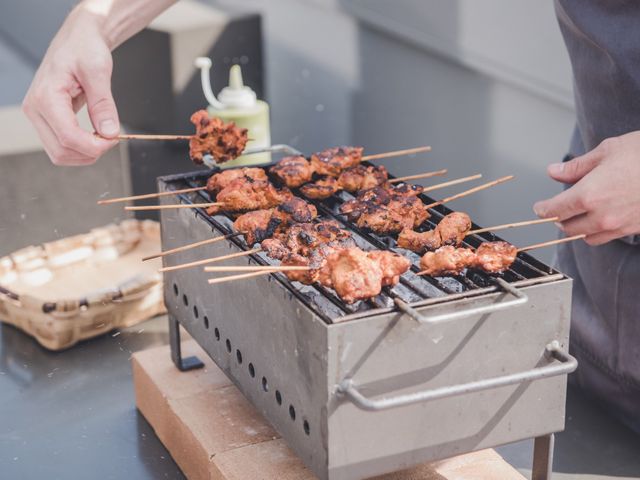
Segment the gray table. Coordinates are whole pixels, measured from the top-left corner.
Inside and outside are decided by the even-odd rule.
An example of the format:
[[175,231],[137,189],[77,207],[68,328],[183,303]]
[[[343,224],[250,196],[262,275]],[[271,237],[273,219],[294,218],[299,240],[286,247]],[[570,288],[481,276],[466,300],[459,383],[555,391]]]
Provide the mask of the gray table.
[[[132,352],[168,342],[165,318],[159,318],[126,330],[115,336],[111,334],[82,343],[65,352],[51,353],[41,348],[27,336],[9,326],[0,326],[0,478],[5,479],[146,479],[180,479],[184,477],[146,421],[135,409],[130,363]],[[554,480],[640,479],[640,439],[613,420],[604,411],[574,390],[570,390],[566,431],[557,437]],[[531,442],[523,442],[499,448],[499,452],[516,467],[526,473],[531,461]]]

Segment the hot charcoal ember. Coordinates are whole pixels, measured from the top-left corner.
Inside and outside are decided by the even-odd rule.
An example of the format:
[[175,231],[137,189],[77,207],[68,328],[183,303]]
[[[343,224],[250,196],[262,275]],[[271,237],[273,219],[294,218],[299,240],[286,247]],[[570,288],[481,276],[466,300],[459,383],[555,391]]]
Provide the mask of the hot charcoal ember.
[[283,158],[275,165],[270,169],[270,173],[289,188],[296,188],[301,186],[306,183],[310,182],[314,173],[313,168],[308,160],[302,156],[289,156]]
[[283,259],[282,265],[294,265],[309,266],[311,270],[299,272],[285,272],[289,279],[309,284],[318,282],[326,287],[334,289],[338,296],[347,303],[374,297],[380,293],[383,286],[392,286],[398,283],[400,276],[410,268],[410,261],[404,257],[387,251],[376,251],[366,252],[357,247],[345,248],[328,247],[315,250],[310,256],[291,255]]
[[220,119],[216,117],[211,118],[206,110],[198,110],[191,117],[191,122],[196,126],[196,132],[190,141],[190,156],[193,162],[197,164],[203,164],[203,156],[208,154],[212,156],[216,163],[223,163],[236,158],[241,155],[245,148],[248,140],[247,129],[237,127],[233,122],[225,123]]
[[498,241],[496,242],[486,242],[480,245],[476,251],[468,248],[457,248],[450,245],[442,247],[433,252],[427,252],[421,259],[420,265],[423,272],[431,276],[459,275],[467,268],[475,268],[490,273],[500,273],[509,268],[515,260],[518,248],[506,242]]
[[332,177],[326,177],[313,183],[307,183],[300,188],[300,192],[307,198],[318,200],[323,200],[328,198],[339,191],[340,188],[337,180]]
[[250,246],[272,237],[277,234],[283,233],[291,225],[304,222],[310,222],[317,217],[317,210],[314,206],[296,197],[291,197],[276,208],[264,209],[248,212],[238,217],[234,222],[234,229],[244,235],[246,242]]
[[229,185],[232,181],[240,179],[268,181],[268,179],[266,174],[262,168],[241,168],[239,169],[229,169],[215,174],[210,177],[207,182],[207,191],[212,194],[216,194]]
[[344,170],[338,177],[338,184],[342,189],[352,193],[373,188],[385,184],[388,179],[388,172],[384,166],[368,166],[360,165]]
[[399,234],[397,243],[400,248],[404,248],[421,254],[427,251],[432,251],[446,245],[459,246],[471,229],[472,225],[471,219],[466,213],[460,212],[454,212],[445,216],[434,229],[423,232],[418,232],[410,228],[405,229]]
[[324,176],[338,177],[343,170],[356,166],[361,162],[362,157],[363,147],[342,146],[338,147],[329,148],[317,153],[312,154],[310,162],[313,169],[316,174]]
[[425,205],[419,197],[412,196],[407,197],[399,197],[391,199],[387,204],[379,205],[369,205],[361,212],[356,221],[357,226],[381,235],[385,235],[398,233],[406,229],[411,229],[416,228],[431,216],[430,215]]
[[279,190],[268,181],[260,180],[254,180],[244,177],[233,180],[217,194],[215,201],[224,205],[210,207],[207,212],[210,216],[219,213],[220,211],[237,212],[272,208],[292,198],[291,192],[285,188]]

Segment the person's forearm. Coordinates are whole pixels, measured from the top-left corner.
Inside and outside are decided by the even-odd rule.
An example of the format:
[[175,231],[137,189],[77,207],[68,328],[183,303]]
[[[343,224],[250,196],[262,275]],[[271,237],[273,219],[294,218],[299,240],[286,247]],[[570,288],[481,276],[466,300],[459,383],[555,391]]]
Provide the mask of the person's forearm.
[[71,14],[81,16],[87,14],[97,23],[103,37],[112,50],[145,27],[152,20],[163,11],[176,2],[176,0],[82,0]]

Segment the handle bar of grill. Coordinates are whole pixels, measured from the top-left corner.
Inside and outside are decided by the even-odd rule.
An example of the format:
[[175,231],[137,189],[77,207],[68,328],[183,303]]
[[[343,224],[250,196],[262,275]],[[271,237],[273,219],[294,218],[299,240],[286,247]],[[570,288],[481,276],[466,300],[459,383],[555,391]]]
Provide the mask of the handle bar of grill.
[[347,398],[358,408],[369,411],[379,411],[466,394],[474,393],[482,391],[571,373],[577,369],[578,361],[566,351],[562,349],[558,341],[553,341],[545,347],[545,356],[552,358],[555,362],[542,367],[538,367],[522,372],[476,381],[448,386],[392,397],[373,399],[364,396],[351,379],[345,379],[337,387],[337,393]]
[[411,318],[422,324],[435,325],[471,316],[492,313],[497,311],[511,308],[528,302],[528,296],[522,291],[518,289],[501,278],[497,278],[496,281],[503,291],[514,297],[513,299],[482,306],[470,308],[459,312],[430,316],[426,316],[420,313],[414,308],[399,298],[395,298],[394,301],[398,308]]

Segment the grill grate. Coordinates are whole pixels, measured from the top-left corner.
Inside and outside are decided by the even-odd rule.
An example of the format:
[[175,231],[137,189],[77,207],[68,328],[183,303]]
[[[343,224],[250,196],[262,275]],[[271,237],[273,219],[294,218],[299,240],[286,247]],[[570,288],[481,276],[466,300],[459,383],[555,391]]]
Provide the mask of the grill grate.
[[[452,277],[438,277],[418,276],[420,255],[397,248],[395,237],[383,236],[364,231],[348,220],[338,210],[342,203],[355,197],[347,192],[340,192],[327,200],[311,202],[318,208],[319,216],[336,220],[345,228],[351,231],[358,246],[365,249],[387,249],[407,256],[412,262],[411,270],[403,275],[399,284],[391,288],[386,286],[378,297],[350,305],[345,303],[331,290],[320,285],[309,286],[289,281],[283,273],[272,274],[289,289],[291,294],[299,299],[330,324],[347,316],[352,317],[378,313],[382,310],[391,310],[394,306],[394,299],[398,298],[409,304],[436,299],[445,301],[449,298],[456,299],[490,293],[497,289],[494,277],[483,272],[469,270],[463,275]],[[554,270],[525,253],[519,253],[512,267],[501,275],[508,283],[541,279],[557,274]],[[211,172],[194,172],[160,178],[167,190],[204,186]],[[233,218],[228,214],[209,216],[204,209],[195,209],[195,215],[211,225],[213,231],[223,234],[235,233],[232,226]],[[453,211],[442,205],[430,210],[432,215],[418,230],[427,230],[435,227],[440,220]],[[194,204],[213,201],[205,190],[178,196],[182,202]],[[491,231],[466,237],[465,246],[476,247],[483,241],[501,240]],[[262,265],[269,265],[275,262],[261,252],[251,255],[249,261]],[[246,244],[242,236],[228,239],[244,251],[253,247]],[[423,194],[420,198],[426,203],[433,203],[435,199]],[[473,229],[481,228],[474,224]]]

